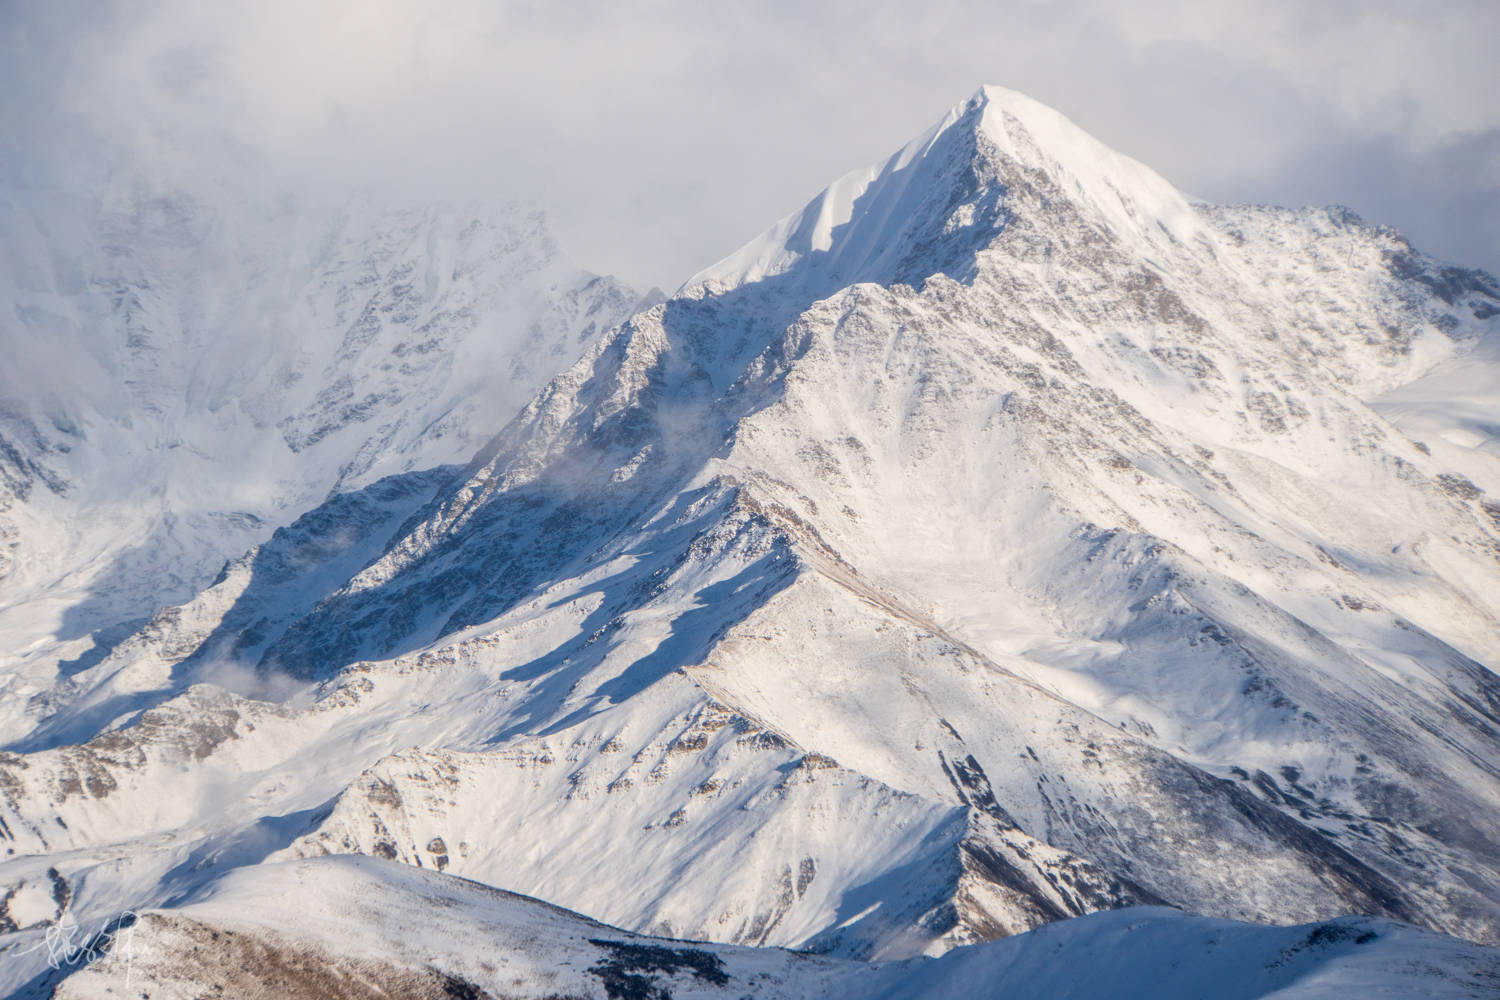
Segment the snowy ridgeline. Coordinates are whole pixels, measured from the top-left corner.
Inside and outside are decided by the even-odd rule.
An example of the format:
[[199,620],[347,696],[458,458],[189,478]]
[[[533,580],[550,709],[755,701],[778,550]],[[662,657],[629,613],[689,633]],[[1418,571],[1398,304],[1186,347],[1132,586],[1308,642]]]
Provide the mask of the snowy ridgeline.
[[[748,995],[770,1000],[943,1000],[956,996],[1052,999],[1058,997],[1252,1000],[1273,995],[1281,1000],[1472,997],[1496,988],[1500,963],[1489,949],[1380,919],[1353,918],[1297,927],[1275,928],[1201,918],[1157,907],[1092,915],[944,956],[877,965],[772,949],[755,949],[637,936],[525,897],[381,861],[346,857],[257,867],[234,873],[188,905],[108,923],[109,949],[91,963],[83,946],[69,952],[64,937],[54,939],[59,969],[43,973],[25,989],[40,995],[55,985],[58,1000],[116,997],[127,982],[131,995],[171,1000],[201,996],[206,989],[223,996],[506,998],[608,997],[614,1000],[736,1000]],[[78,943],[99,928],[78,928]]]
[[[55,921],[139,912],[162,993],[256,968],[252,955],[447,995],[617,995],[607,976],[644,976],[638,996],[742,995],[760,974],[788,995],[941,996],[959,981],[1014,995],[1220,991],[1495,991],[1500,908],[1500,461],[1482,413],[1500,325],[1500,288],[1491,276],[1444,265],[1343,211],[1201,206],[1020,94],[986,88],[884,164],[850,175],[730,258],[604,332],[461,469],[373,464],[195,592],[99,645],[40,630],[5,696],[0,788],[11,956]],[[576,919],[487,894],[452,875],[555,903],[635,933],[718,942],[663,959],[558,929],[558,951],[536,959],[534,922]],[[451,921],[492,905],[498,952],[448,947]],[[62,984],[82,997],[119,981],[114,955]],[[1020,934],[917,964],[859,966],[852,959],[902,960]],[[372,903],[321,912],[304,901],[327,894]],[[391,914],[422,935],[392,944]],[[811,948],[817,959],[727,945]],[[246,937],[207,947],[220,924]],[[33,956],[7,982],[41,974]]]

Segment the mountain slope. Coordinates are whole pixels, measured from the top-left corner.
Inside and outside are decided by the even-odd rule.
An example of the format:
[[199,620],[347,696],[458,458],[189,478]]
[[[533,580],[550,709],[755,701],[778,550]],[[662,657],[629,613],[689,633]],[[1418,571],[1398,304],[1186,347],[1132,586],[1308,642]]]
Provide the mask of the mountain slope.
[[[83,671],[40,743],[0,762],[0,817],[14,853],[0,875],[29,899],[58,876],[79,914],[174,904],[228,868],[352,851],[438,869],[548,900],[635,931],[880,958],[932,953],[1101,909],[1162,902],[1214,917],[1301,924],[1349,912],[1404,920],[1491,945],[1500,941],[1500,681],[1500,528],[1485,505],[1500,492],[1500,468],[1485,451],[1453,453],[1406,436],[1368,404],[1474,352],[1497,329],[1494,279],[1439,264],[1344,212],[1200,206],[1019,94],[986,88],[885,164],[850,176],[743,250],[613,331],[548,386],[461,471],[398,476],[313,511]],[[209,686],[227,672],[261,678],[257,699]]]
[[7,366],[0,378],[0,627],[10,640],[4,650],[7,743],[24,734],[27,698],[95,662],[160,607],[202,589],[222,564],[333,493],[356,489],[386,475],[462,461],[544,381],[635,307],[638,298],[612,280],[581,272],[563,258],[539,213],[514,210],[484,219],[437,212],[391,212],[358,205],[335,215],[284,206],[210,205],[121,183],[69,231],[55,218],[33,217],[18,200],[7,205],[6,299],[12,307],[0,330]]

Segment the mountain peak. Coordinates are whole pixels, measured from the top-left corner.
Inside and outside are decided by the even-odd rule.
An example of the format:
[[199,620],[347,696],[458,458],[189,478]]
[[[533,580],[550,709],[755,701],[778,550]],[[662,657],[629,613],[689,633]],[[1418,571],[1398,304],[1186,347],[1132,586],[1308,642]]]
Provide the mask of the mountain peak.
[[1184,242],[1202,235],[1203,230],[1188,199],[1150,167],[1105,145],[1055,109],[1017,91],[995,86],[981,87],[967,103],[980,111],[976,127],[1006,156],[1023,165],[1042,170],[1076,200],[1089,206],[1119,234],[1163,229]]
[[[266,537],[189,601],[84,637],[70,587],[120,584],[126,557],[0,611],[0,729],[11,733],[0,759],[0,994],[50,991],[43,936],[139,911],[144,935],[176,909],[179,929],[254,906],[303,948],[314,932],[275,900],[342,893],[421,925],[467,884],[535,894],[623,928],[679,938],[670,948],[579,924],[579,949],[537,959],[548,995],[597,989],[550,976],[564,962],[621,980],[624,958],[682,957],[684,938],[885,960],[944,950],[1096,910],[1141,902],[1279,925],[1355,911],[1500,945],[1500,464],[1456,439],[1407,437],[1363,403],[1449,359],[1487,363],[1473,346],[1500,334],[1500,293],[1488,277],[1437,263],[1343,213],[1190,205],[1172,186],[1028,97],[985,87],[883,163],[850,174],[680,295],[612,324],[631,297],[533,258],[531,240],[431,239],[420,225],[335,245],[306,309],[251,314],[333,336],[264,407],[295,468],[358,483]],[[456,405],[491,395],[471,348],[483,318],[593,342],[466,465],[368,478],[379,464],[438,453],[429,429],[483,424]],[[168,281],[130,282],[111,283],[129,308],[118,339],[145,341],[142,375],[198,373],[160,315]],[[1283,931],[1267,990],[1309,955],[1376,954],[1399,932],[1383,919]],[[119,536],[156,560],[130,600],[185,561],[108,510],[63,518],[19,495],[15,507],[62,541],[74,525]],[[913,997],[912,982],[988,982],[962,957],[914,972],[882,993]],[[1408,404],[1488,392],[1450,367]],[[205,411],[238,429],[247,395],[216,379]],[[500,906],[534,927],[544,910],[470,892],[469,925]],[[263,867],[332,854],[370,855],[366,862]],[[432,992],[430,981],[385,978],[384,993]],[[196,960],[218,961],[202,933],[183,941]],[[1170,933],[1160,954],[1208,953]],[[210,964],[180,980],[225,981]],[[1133,927],[1140,911],[1088,926]]]
[[1085,221],[1135,243],[1186,242],[1202,237],[1203,226],[1187,198],[1148,167],[1104,145],[1055,110],[1019,92],[986,85],[884,161],[843,175],[799,211],[788,215],[739,250],[685,282],[681,292],[711,294],[771,278],[793,280],[815,299],[859,281],[917,283],[938,271],[963,280],[976,255],[1010,219],[1007,191],[1012,185],[1045,183],[1054,194],[1075,203]]

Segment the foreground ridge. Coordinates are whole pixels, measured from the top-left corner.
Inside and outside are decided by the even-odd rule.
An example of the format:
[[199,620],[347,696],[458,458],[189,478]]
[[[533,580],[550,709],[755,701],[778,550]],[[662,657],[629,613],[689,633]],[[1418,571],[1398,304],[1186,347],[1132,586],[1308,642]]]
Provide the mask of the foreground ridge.
[[[61,983],[57,998],[109,997],[128,971],[132,990],[158,997],[196,996],[207,983],[229,995],[383,997],[392,995],[483,998],[603,997],[800,998],[940,998],[957,994],[1044,998],[1069,990],[1097,997],[1197,997],[1209,994],[1239,1000],[1342,995],[1472,997],[1500,988],[1500,964],[1491,950],[1378,919],[1352,918],[1298,927],[1272,928],[1195,917],[1160,908],[1138,908],[1052,925],[1005,941],[959,949],[942,958],[875,965],[784,951],[641,937],[538,902],[444,876],[368,859],[339,858],[260,867],[233,874],[186,907],[145,913],[117,935],[108,956]],[[284,901],[291,897],[304,903],[289,922]]]

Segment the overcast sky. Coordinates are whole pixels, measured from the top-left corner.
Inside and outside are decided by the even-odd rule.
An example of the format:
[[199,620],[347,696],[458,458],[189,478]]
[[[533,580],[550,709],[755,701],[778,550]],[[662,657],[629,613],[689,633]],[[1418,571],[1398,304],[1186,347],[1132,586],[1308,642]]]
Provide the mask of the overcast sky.
[[82,159],[127,163],[164,185],[207,191],[249,183],[317,198],[363,188],[395,201],[487,202],[526,198],[546,207],[568,252],[582,266],[669,289],[805,202],[835,176],[889,154],[985,82],[1010,86],[1054,106],[1108,144],[1149,164],[1187,192],[1210,200],[1348,204],[1370,220],[1395,224],[1423,250],[1500,272],[1500,3],[1495,0],[1013,0],[1009,2],[834,0],[721,4],[705,0],[254,0],[0,0],[0,170],[67,186]]

